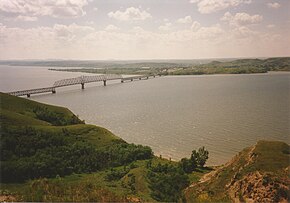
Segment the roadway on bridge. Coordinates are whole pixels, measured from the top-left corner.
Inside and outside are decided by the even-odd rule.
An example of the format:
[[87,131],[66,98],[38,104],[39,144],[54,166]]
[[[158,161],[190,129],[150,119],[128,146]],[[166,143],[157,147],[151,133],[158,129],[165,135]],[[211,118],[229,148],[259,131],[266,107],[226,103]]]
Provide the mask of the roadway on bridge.
[[56,93],[56,88],[58,88],[68,86],[76,85],[80,84],[82,89],[84,89],[84,85],[87,83],[98,82],[103,82],[104,86],[106,86],[106,82],[112,80],[121,80],[122,83],[126,81],[140,80],[145,79],[154,78],[157,76],[155,75],[148,76],[144,75],[137,76],[123,77],[122,75],[112,74],[108,74],[104,75],[83,76],[82,76],[74,78],[71,78],[59,80],[54,83],[53,86],[49,87],[38,88],[26,90],[22,90],[18,91],[8,92],[8,94],[15,96],[25,96],[30,97],[32,94],[49,93],[47,92]]

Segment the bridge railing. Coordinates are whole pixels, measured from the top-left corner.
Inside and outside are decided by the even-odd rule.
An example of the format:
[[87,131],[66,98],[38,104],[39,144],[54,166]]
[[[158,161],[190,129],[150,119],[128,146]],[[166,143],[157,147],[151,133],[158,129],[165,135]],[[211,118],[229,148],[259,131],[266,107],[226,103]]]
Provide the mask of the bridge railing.
[[102,75],[84,76],[80,76],[80,77],[64,79],[56,81],[53,85],[53,87],[60,87],[73,85],[80,84],[88,83],[93,82],[103,81],[108,80],[113,80],[120,79],[124,78],[120,75],[113,74],[109,74],[107,75]]
[[[56,93],[55,88],[67,86],[80,84],[82,85],[82,89],[84,89],[84,84],[86,83],[102,81],[104,82],[104,86],[106,86],[106,81],[109,80],[114,80],[121,79],[121,83],[127,80],[131,80],[132,81],[135,79],[139,79],[139,80],[143,79],[147,79],[151,76],[150,75],[146,75],[126,77],[122,77],[122,75],[112,74],[107,74],[105,75],[100,75],[86,76],[82,76],[74,78],[71,78],[59,80],[54,83],[52,87],[38,88],[34,89],[17,91],[11,92],[7,92],[8,94],[16,96],[22,96],[27,95],[29,98],[31,94],[35,94],[49,92]],[[154,75],[151,77],[155,77],[155,75]]]
[[53,87],[47,87],[43,88],[40,88],[25,90],[10,92],[7,93],[14,96],[23,96],[25,95],[30,96],[31,94],[35,94],[49,92],[55,93],[55,88]]
[[69,79],[64,79],[56,81],[53,85],[53,87],[59,87],[73,85],[77,84],[81,84],[81,82],[80,78],[67,78]]

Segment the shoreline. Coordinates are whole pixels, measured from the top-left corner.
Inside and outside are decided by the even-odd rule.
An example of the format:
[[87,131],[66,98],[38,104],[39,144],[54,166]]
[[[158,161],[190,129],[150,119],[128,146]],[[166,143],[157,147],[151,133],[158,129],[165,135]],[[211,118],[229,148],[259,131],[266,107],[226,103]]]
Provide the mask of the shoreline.
[[[174,77],[178,76],[182,77],[187,76],[227,76],[232,75],[230,76],[237,75],[260,75],[273,74],[286,73],[290,73],[290,70],[282,70],[280,71],[274,71],[260,72],[242,73],[214,73],[196,74],[161,74],[162,77]],[[75,71],[72,69],[67,69],[69,70],[63,69],[53,69],[49,68],[46,70],[53,71],[67,72],[74,73],[84,73],[88,74],[101,75],[106,73],[95,73],[87,71]],[[120,74],[122,75],[131,76],[135,76],[139,74]],[[87,69],[89,68],[85,68],[83,69]],[[77,67],[76,70],[78,70]],[[89,70],[91,70],[90,68]],[[111,74],[110,72],[109,74]],[[140,73],[139,75],[141,75]]]

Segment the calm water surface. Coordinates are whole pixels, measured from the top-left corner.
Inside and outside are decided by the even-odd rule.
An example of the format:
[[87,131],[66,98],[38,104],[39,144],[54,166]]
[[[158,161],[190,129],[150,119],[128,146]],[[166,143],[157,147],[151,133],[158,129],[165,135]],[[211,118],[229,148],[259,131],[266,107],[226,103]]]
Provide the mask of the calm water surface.
[[[126,141],[150,146],[156,154],[161,154],[165,157],[177,159],[190,155],[191,151],[201,146],[205,146],[210,152],[209,164],[221,164],[226,162],[236,153],[262,139],[273,140],[281,140],[289,143],[290,107],[290,73],[272,73],[268,74],[244,75],[185,76],[164,77],[121,84],[109,82],[108,86],[104,87],[99,83],[91,84],[82,91],[79,86],[57,90],[57,94],[35,95],[30,98],[41,102],[68,107],[88,123],[95,124],[107,128]],[[1,92],[17,88],[21,90],[24,83],[27,87],[36,85],[41,86],[51,85],[54,81],[63,78],[78,76],[82,73],[53,72],[43,68],[4,67],[0,67]],[[6,73],[8,68],[11,71],[9,75]],[[13,75],[16,70],[17,78]],[[47,80],[38,80],[43,77]],[[20,80],[22,85],[17,84]]]

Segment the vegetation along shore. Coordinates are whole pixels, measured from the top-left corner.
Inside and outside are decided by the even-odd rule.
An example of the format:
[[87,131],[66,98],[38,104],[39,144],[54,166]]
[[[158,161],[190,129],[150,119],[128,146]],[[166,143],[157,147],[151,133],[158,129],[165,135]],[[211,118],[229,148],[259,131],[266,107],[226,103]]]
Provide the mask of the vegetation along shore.
[[260,141],[254,146],[245,149],[224,165],[216,167],[209,167],[205,165],[210,153],[203,147],[193,150],[191,156],[177,161],[168,160],[160,157],[156,157],[150,147],[127,143],[104,128],[86,124],[69,110],[62,107],[53,106],[0,93],[1,108],[0,110],[1,126],[1,186],[0,201],[59,201],[110,202],[114,201],[123,202],[157,201],[170,202],[185,201],[183,202],[250,201],[261,202],[265,201],[270,202],[289,201],[289,158],[290,148],[288,144],[276,141]]
[[[86,65],[82,64],[82,68],[76,68],[77,62],[69,64],[76,67],[74,68],[51,68],[50,70],[62,71],[77,72],[81,72],[101,74],[118,74],[151,75],[193,75],[216,74],[241,74],[262,73],[266,73],[269,71],[290,71],[290,57],[282,57],[280,58],[254,59],[245,59],[213,61],[199,64],[193,61],[188,61],[148,62],[122,62],[108,63],[110,62],[94,63],[92,62]],[[39,65],[52,66],[62,66],[60,62],[52,62],[48,63],[35,63]]]

